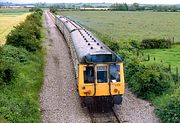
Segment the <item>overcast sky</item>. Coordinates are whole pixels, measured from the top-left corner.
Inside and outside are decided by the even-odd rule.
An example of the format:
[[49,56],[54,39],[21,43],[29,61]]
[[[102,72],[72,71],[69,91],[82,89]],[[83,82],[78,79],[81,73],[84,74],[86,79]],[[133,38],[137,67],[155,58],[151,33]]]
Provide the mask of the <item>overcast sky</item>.
[[81,2],[88,3],[92,3],[96,2],[95,3],[99,2],[102,3],[100,2],[113,3],[126,3],[130,4],[135,2],[143,4],[180,4],[180,0],[0,0],[0,2],[7,2],[22,3],[35,3],[39,2],[54,3],[77,3]]

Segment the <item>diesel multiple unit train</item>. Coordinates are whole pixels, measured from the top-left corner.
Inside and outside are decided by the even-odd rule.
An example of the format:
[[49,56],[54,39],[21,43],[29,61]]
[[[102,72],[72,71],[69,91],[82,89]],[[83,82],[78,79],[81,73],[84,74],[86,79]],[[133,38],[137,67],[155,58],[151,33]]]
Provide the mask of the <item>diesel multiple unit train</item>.
[[121,104],[122,100],[122,96],[124,93],[124,78],[123,63],[120,57],[117,55],[110,49],[100,41],[92,35],[89,31],[84,28],[79,24],[73,21],[66,17],[57,15],[55,18],[55,23],[64,36],[70,49],[76,75],[78,93],[82,100],[82,104],[83,104],[87,107],[98,104],[101,105],[105,105],[107,104],[113,107],[115,103],[116,104]]

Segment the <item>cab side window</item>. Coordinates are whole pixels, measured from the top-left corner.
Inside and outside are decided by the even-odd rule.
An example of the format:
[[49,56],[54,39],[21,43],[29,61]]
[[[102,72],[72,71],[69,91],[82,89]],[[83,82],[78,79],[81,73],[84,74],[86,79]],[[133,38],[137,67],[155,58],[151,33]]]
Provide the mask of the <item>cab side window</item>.
[[109,65],[110,73],[110,82],[120,82],[120,66],[118,65],[111,65],[110,67]]
[[86,66],[85,68],[84,66],[84,83],[94,83],[95,82],[94,78],[95,80],[94,73],[94,67],[90,66]]

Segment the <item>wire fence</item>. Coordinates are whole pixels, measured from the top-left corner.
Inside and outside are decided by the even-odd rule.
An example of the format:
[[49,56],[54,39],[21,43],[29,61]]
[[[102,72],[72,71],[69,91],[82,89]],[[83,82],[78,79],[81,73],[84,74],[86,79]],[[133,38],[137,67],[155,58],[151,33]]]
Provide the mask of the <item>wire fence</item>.
[[[171,73],[172,76],[174,81],[175,81],[176,84],[180,84],[180,74],[179,76],[180,69],[177,67],[175,67],[170,64],[169,64],[167,65],[166,66],[166,70]],[[161,63],[163,63],[163,60],[157,60],[157,58],[153,56],[152,56],[149,54],[145,54],[141,52],[137,51],[137,54],[135,54],[139,57],[142,57],[144,61],[157,61]]]

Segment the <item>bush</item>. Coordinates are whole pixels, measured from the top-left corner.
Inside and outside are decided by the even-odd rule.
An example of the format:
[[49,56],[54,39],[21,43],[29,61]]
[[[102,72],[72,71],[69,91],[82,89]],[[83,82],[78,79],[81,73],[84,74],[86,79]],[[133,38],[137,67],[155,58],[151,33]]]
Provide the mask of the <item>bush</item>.
[[105,45],[109,47],[112,51],[117,52],[118,51],[120,47],[119,48],[119,43],[118,42],[113,40],[112,38],[107,35],[103,35],[101,38],[101,41],[102,39],[103,43],[105,43]]
[[30,12],[36,12],[40,14],[41,16],[43,12],[43,10],[42,9],[37,7],[32,7],[34,8],[30,8],[29,11]]
[[41,37],[41,27],[37,26],[37,24],[30,21],[26,21],[26,23],[21,24],[21,29],[25,30],[23,31],[28,31],[29,35],[34,36],[35,36],[35,38],[39,40]]
[[30,97],[24,97],[19,99],[15,98],[12,98],[12,97],[8,95],[8,98],[3,94],[0,95],[2,97],[3,95],[3,98],[0,99],[0,113],[4,118],[13,123],[30,123],[34,122],[38,123],[40,118],[35,115],[39,114],[38,105],[37,103],[33,101]]
[[7,84],[8,85],[12,83],[15,78],[17,78],[18,72],[17,73],[17,68],[16,64],[13,64],[9,62],[5,62],[1,60],[0,61],[1,65],[0,63],[0,85]]
[[36,51],[39,49],[41,49],[41,45],[40,47],[41,42],[39,40],[41,37],[41,26],[42,26],[41,22],[41,18],[39,14],[35,13],[30,15],[29,15],[26,20],[26,21],[22,23],[15,27],[15,29],[10,32],[7,37],[6,44],[9,44],[16,47],[22,47],[31,52]]
[[133,40],[128,43],[134,48],[139,50],[140,48],[141,50],[140,44],[141,43],[135,40]]
[[56,14],[57,10],[57,7],[53,7],[53,6],[49,8],[51,13],[52,13]]
[[171,86],[173,82],[172,77],[169,72],[165,72],[163,66],[156,64],[152,64],[152,63],[144,65],[145,64],[138,63],[140,64],[134,63],[128,63],[128,70],[129,74],[128,79],[129,79],[128,83],[132,90],[133,91],[139,96],[146,99],[152,99],[153,97],[161,95],[168,90]]
[[15,78],[17,78],[18,74],[19,63],[23,63],[27,62],[28,58],[28,54],[26,50],[24,49],[20,49],[12,46],[4,45],[4,46],[0,48],[0,82],[1,86],[3,84],[7,84],[7,85],[12,83]]
[[166,95],[166,99],[164,100],[161,99],[157,101],[159,102],[157,103],[161,102],[163,102],[159,104],[156,110],[155,110],[157,115],[160,117],[163,122],[164,123],[179,123],[180,119],[180,88],[178,88],[178,90],[177,88],[173,94],[169,96],[170,95]]
[[13,29],[10,33],[11,34],[8,34],[6,42],[6,44],[11,45],[16,47],[20,47],[24,48],[29,51],[31,52],[33,51],[37,51],[35,50],[39,49],[39,45],[38,41],[34,35],[30,35],[27,31],[27,29],[21,29],[20,25],[19,27],[17,26],[14,31]]
[[144,49],[148,49],[163,48],[170,48],[171,46],[171,41],[166,39],[146,39],[142,40],[142,41],[140,46]]
[[17,48],[13,46],[9,45],[3,45],[5,46],[1,47],[0,56],[1,61],[9,62],[13,64],[18,63],[27,63],[29,59],[29,55],[27,51],[25,49],[21,48]]
[[32,14],[27,16],[26,21],[30,21],[32,24],[36,24],[37,26],[42,27],[42,21],[41,23],[42,15],[36,12]]

